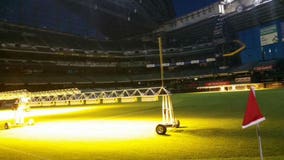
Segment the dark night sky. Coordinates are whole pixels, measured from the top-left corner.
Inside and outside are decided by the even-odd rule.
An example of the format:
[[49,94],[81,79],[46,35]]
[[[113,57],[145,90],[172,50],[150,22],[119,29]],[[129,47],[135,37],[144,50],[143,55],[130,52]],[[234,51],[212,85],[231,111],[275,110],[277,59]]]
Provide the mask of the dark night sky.
[[220,0],[173,0],[175,7],[177,17],[181,16],[193,11],[197,10],[213,3],[218,1]]

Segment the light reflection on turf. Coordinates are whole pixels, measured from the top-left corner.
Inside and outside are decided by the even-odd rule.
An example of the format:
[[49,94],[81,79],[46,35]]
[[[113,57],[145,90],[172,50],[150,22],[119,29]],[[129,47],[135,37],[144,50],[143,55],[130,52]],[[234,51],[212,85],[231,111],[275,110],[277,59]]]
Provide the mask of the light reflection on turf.
[[122,120],[124,121],[116,120],[92,120],[80,121],[69,120],[65,121],[57,121],[51,122],[39,123],[33,126],[9,130],[14,133],[20,136],[17,138],[30,138],[34,140],[57,140],[80,141],[90,141],[122,139],[138,139],[151,137],[156,135],[154,130],[156,124],[152,122],[138,121],[128,121]]
[[[51,107],[47,108],[43,108],[31,109],[31,111],[25,113],[25,117],[43,116],[52,115],[64,114],[68,113],[79,112],[88,109],[92,109],[94,108],[86,107],[54,107]],[[6,120],[13,119],[14,117],[14,112],[12,110],[6,109],[8,110],[0,110],[0,121],[2,120]]]

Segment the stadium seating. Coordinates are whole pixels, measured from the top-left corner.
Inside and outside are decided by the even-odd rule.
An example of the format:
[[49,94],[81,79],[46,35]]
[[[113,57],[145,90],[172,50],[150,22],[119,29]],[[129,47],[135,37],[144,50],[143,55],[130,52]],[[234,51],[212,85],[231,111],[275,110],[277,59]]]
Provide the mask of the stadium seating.
[[[17,25],[5,22],[0,22],[0,59],[1,69],[0,86],[4,89],[12,86],[19,89],[24,88],[32,88],[36,90],[37,86],[56,87],[63,88],[72,86],[86,88],[95,87],[121,87],[145,85],[160,85],[160,66],[159,51],[157,37],[159,34],[163,37],[164,77],[167,85],[177,85],[172,83],[178,82],[178,85],[188,86],[196,82],[199,84],[217,80],[229,81],[236,84],[236,78],[242,78],[251,77],[250,82],[263,81],[263,74],[259,72],[254,68],[263,65],[262,62],[242,64],[239,52],[233,52],[243,47],[239,40],[235,40],[236,36],[231,33],[225,32],[229,29],[222,26],[230,27],[235,32],[246,27],[256,25],[254,20],[244,22],[240,19],[244,17],[243,13],[231,13],[223,17],[216,15],[208,17],[205,16],[191,17],[199,13],[196,12],[179,19],[175,22],[168,23],[180,23],[179,27],[168,29],[168,32],[142,35],[136,35],[127,39],[115,40],[97,40],[80,36],[48,30],[29,27],[30,26]],[[258,20],[265,21],[271,21],[274,17],[270,17],[266,11],[268,6],[263,5],[254,10],[247,10],[248,18],[251,18],[255,12],[259,13]],[[276,76],[269,80],[283,80],[283,76]],[[280,16],[282,13],[279,7],[275,5],[275,10]],[[217,36],[216,31],[221,26],[222,34]],[[275,66],[271,72],[278,70],[282,67]],[[194,23],[185,23],[190,19],[195,19]],[[210,7],[203,12],[210,13]],[[162,25],[159,29],[164,29]]]

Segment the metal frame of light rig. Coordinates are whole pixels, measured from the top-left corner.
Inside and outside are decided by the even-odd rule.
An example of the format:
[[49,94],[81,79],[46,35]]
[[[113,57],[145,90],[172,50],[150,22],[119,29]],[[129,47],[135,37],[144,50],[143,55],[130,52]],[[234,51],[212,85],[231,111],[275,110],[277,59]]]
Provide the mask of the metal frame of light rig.
[[[154,101],[158,100],[158,97],[162,97],[162,123],[157,125],[156,130],[157,134],[164,135],[167,131],[167,127],[180,127],[180,122],[175,119],[171,94],[168,90],[163,87],[153,87],[151,88],[143,88],[131,89],[115,90],[103,91],[85,92],[81,92],[76,89],[57,90],[37,92],[29,92],[25,90],[6,92],[0,93],[2,95],[1,100],[8,99],[13,99],[19,97],[28,96],[30,99],[29,103],[28,103],[30,107],[49,106],[72,105],[98,104],[105,103],[118,103],[119,101],[123,103],[123,100],[128,99],[131,101],[128,102],[136,102],[137,98],[141,98],[141,102],[145,102]],[[130,99],[136,99],[133,101]],[[17,95],[17,97],[14,96]]]

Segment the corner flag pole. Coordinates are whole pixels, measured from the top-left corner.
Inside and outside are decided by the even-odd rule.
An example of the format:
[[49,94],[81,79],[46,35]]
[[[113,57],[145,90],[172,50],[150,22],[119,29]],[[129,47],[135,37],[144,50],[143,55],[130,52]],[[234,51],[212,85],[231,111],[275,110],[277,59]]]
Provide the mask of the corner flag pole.
[[260,156],[260,159],[263,160],[263,155],[261,139],[260,128],[259,123],[263,122],[265,119],[261,112],[258,104],[257,101],[254,88],[251,87],[249,95],[249,98],[247,104],[247,108],[244,117],[243,121],[242,126],[243,129],[247,128],[253,125],[256,125],[256,132],[258,140]]
[[261,137],[259,123],[257,123],[256,128],[257,135],[258,139],[259,147],[260,155],[260,159],[263,160],[263,153],[262,148]]
[[164,87],[164,75],[163,60],[163,53],[162,42],[162,38],[160,37],[158,37],[159,49],[160,64],[160,72],[161,76],[160,74],[161,82],[161,86]]

